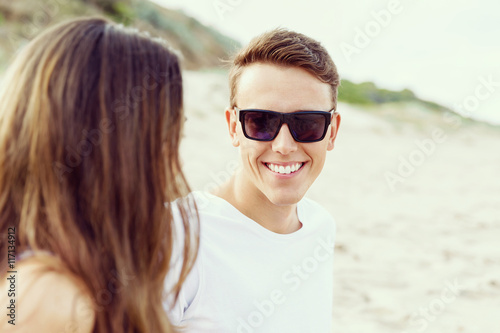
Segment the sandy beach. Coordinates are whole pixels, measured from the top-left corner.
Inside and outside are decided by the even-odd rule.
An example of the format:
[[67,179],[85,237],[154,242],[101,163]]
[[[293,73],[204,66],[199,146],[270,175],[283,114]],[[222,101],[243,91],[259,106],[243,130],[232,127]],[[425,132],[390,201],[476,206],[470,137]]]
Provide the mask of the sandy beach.
[[[329,153],[323,172],[306,195],[322,204],[336,218],[337,230],[334,277],[334,310],[332,318],[335,333],[399,333],[426,332],[500,333],[500,129],[478,124],[460,124],[444,121],[442,116],[411,105],[380,106],[409,116],[405,121],[383,116],[380,110],[369,110],[341,103],[338,108],[342,122],[335,149]],[[238,151],[230,145],[224,117],[224,110],[228,102],[227,74],[212,72],[185,72],[185,106],[187,119],[183,142],[181,147],[185,172],[193,189],[209,191],[226,180],[238,165]]]

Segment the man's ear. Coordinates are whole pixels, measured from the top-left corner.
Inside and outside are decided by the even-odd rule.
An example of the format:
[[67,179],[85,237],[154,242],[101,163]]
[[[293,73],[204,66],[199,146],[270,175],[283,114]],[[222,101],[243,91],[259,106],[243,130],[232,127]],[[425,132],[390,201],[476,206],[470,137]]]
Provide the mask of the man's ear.
[[229,134],[231,139],[231,142],[234,147],[238,147],[240,145],[239,138],[237,132],[237,127],[238,123],[235,110],[229,107],[227,107],[225,111],[226,122],[227,122]]
[[338,132],[341,120],[341,117],[339,113],[335,112],[334,112],[332,116],[332,120],[330,125],[332,129],[328,138],[328,143],[327,150],[329,151],[333,150],[334,146],[334,143]]

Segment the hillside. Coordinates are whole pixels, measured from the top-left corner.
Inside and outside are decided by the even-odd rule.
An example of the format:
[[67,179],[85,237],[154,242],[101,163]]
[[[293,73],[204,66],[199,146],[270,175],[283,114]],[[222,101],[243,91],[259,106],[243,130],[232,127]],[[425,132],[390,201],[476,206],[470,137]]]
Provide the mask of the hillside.
[[196,69],[221,66],[221,59],[227,59],[232,51],[240,46],[238,42],[201,23],[194,18],[190,17],[179,11],[166,9],[151,2],[142,0],[18,0],[12,1],[0,0],[0,70],[4,68],[16,50],[35,36],[46,27],[73,17],[95,15],[104,16],[126,25],[131,25],[150,32],[153,36],[159,36],[165,39],[175,48],[182,52],[184,59],[183,65],[187,69]]
[[[183,54],[183,68],[189,70],[196,70],[210,68],[220,68],[224,65],[221,59],[227,59],[241,44],[180,11],[168,9],[146,0],[0,0],[0,74],[5,69],[17,50],[50,25],[75,17],[95,15],[104,16],[123,24],[137,27],[142,30],[148,31],[154,36],[161,36]],[[441,118],[444,113],[453,112],[439,104],[419,99],[411,90],[393,91],[379,88],[370,82],[355,83],[343,78],[339,93],[339,101],[360,106],[365,110],[387,116],[396,121],[410,121],[422,114],[420,111],[414,112],[414,108],[427,110],[430,116]],[[382,104],[389,107],[377,107]]]
[[437,103],[421,99],[408,89],[404,89],[400,91],[395,91],[377,87],[373,82],[354,83],[346,79],[342,79],[338,97],[339,101],[353,105],[357,108],[385,118],[396,124],[413,124],[420,128],[428,126],[446,126],[451,123],[460,124],[475,124],[499,130],[500,126],[479,121],[472,118],[466,118],[452,110]]
[[446,111],[446,108],[436,103],[419,99],[410,89],[404,89],[400,91],[394,91],[378,88],[373,82],[365,82],[357,84],[343,78],[341,86],[339,89],[339,98],[346,103],[355,104],[367,105],[388,103],[401,102],[416,102],[431,109],[441,111]]

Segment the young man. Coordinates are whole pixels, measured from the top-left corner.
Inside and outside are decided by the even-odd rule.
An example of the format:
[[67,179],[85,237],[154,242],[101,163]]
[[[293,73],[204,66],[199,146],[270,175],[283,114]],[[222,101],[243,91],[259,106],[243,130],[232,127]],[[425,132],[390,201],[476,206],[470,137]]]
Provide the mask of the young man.
[[200,247],[197,261],[180,294],[178,301],[170,311],[172,321],[181,326],[188,332],[244,333],[259,332],[315,332],[332,332],[332,290],[334,221],[324,208],[303,197],[323,168],[327,151],[333,149],[340,122],[336,107],[339,78],[335,65],[326,51],[319,43],[304,35],[282,29],[277,29],[256,38],[235,56],[229,78],[231,91],[230,104],[225,113],[232,145],[239,148],[242,166],[231,179],[213,194],[197,192],[192,193],[198,203],[200,222]]

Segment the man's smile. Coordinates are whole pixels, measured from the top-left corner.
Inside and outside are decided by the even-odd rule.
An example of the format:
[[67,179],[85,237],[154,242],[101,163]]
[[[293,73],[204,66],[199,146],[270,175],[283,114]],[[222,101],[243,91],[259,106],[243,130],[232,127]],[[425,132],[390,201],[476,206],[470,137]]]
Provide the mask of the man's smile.
[[282,174],[292,174],[298,171],[302,168],[305,163],[301,162],[293,162],[289,163],[263,163],[268,169],[275,173]]

